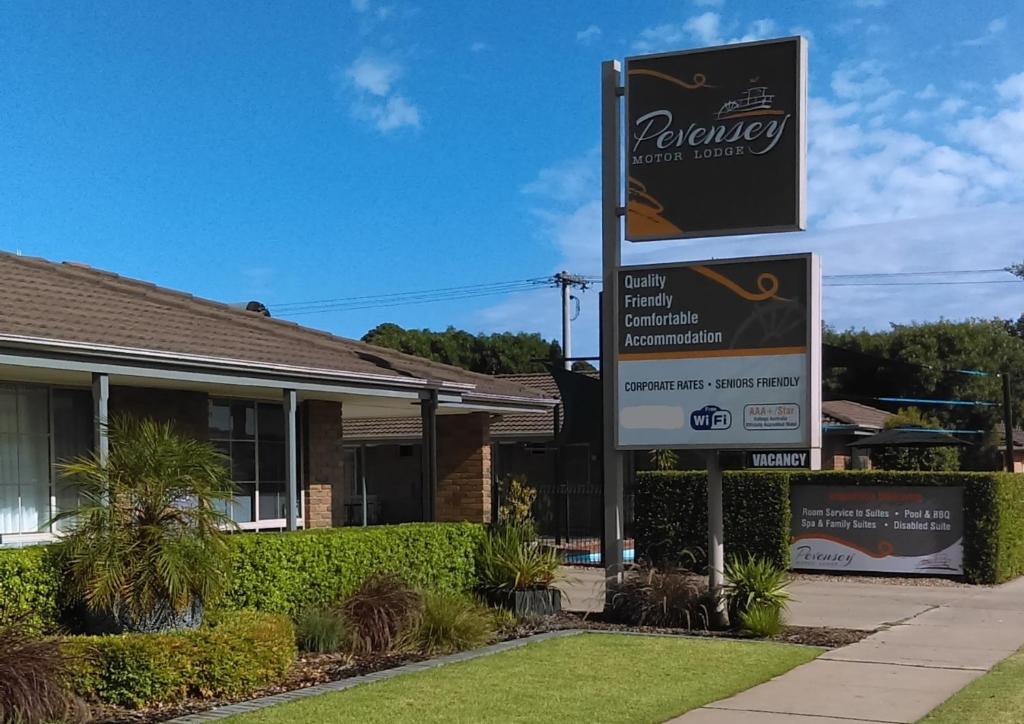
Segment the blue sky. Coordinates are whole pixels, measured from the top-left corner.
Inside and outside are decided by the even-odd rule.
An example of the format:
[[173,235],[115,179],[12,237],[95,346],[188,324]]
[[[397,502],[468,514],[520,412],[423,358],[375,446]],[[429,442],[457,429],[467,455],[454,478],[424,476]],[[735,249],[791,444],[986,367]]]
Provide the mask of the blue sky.
[[[624,252],[631,262],[812,250],[821,253],[826,274],[999,268],[1024,257],[1024,6],[1011,0],[976,3],[907,0],[598,2],[269,2],[85,3],[0,0],[0,248],[58,260],[74,260],[224,301],[263,300],[267,305],[534,278],[563,269],[588,274],[600,272],[597,158],[600,60],[627,55],[798,33],[810,38],[809,231],[798,234],[631,245]],[[930,285],[827,287],[825,317],[836,326],[883,327],[890,322],[1024,313],[1024,284]],[[413,326],[530,330],[556,335],[560,318],[556,290],[539,290],[449,302],[293,316],[295,320],[354,337],[383,320]],[[577,354],[596,353],[596,291],[587,291],[577,323]],[[1004,274],[909,279],[914,280],[1007,280]]]

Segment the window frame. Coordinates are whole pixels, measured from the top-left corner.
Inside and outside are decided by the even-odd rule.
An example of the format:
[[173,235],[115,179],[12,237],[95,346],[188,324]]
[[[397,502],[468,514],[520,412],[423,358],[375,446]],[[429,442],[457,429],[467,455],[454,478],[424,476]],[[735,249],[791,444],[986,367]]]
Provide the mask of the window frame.
[[[253,416],[253,456],[255,480],[234,481],[233,472],[233,459],[229,452],[229,468],[232,472],[232,480],[236,485],[245,484],[253,484],[253,520],[233,523],[237,528],[244,531],[273,530],[283,530],[287,528],[287,517],[270,518],[264,519],[260,517],[260,438],[259,405],[268,405],[281,408],[283,413],[283,403],[264,399],[241,397],[217,396],[209,395],[208,400],[208,418],[207,427],[208,441],[214,443],[228,443],[230,452],[230,444],[234,442],[249,442],[249,440],[234,437],[235,431],[231,430],[228,437],[217,437],[208,420],[214,406],[218,403],[229,407],[235,403],[245,403],[251,405]],[[304,486],[300,482],[297,486],[298,498],[298,514],[296,520],[297,527],[304,528],[305,492]],[[287,497],[287,481],[285,481],[285,494]],[[287,431],[287,419],[284,425]],[[284,455],[287,459],[287,449]]]

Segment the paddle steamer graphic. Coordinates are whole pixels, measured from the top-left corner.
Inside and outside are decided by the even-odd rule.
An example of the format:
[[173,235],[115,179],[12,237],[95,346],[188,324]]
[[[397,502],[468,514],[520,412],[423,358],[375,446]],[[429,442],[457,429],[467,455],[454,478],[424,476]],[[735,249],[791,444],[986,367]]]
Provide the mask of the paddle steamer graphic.
[[726,101],[715,114],[715,119],[719,120],[748,115],[756,115],[773,112],[772,105],[776,96],[767,92],[768,88],[764,86],[758,86],[747,89],[738,99]]

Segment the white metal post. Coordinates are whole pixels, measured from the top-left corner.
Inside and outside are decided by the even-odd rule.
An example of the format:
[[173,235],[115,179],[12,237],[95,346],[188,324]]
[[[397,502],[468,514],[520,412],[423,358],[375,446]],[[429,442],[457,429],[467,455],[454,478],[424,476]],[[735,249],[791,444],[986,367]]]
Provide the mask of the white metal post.
[[298,511],[297,494],[298,465],[297,454],[297,392],[293,389],[285,389],[283,393],[285,420],[286,485],[287,505],[286,523],[289,531],[297,530]]
[[[620,579],[623,568],[623,455],[616,447],[616,404],[618,325],[616,303],[618,296],[618,272],[621,262],[621,229],[622,201],[621,197],[620,128],[621,67],[618,60],[602,62],[602,251],[603,283],[601,325],[601,375],[603,390],[603,489],[604,519],[602,551],[607,583],[612,584]],[[611,604],[612,585],[607,585],[606,605]]]
[[708,563],[709,593],[713,606],[711,625],[717,628],[725,628],[728,624],[728,616],[723,594],[724,578],[724,537],[722,472],[719,457],[719,451],[715,450],[707,452],[707,507],[708,529]]
[[94,416],[94,451],[102,465],[106,465],[109,459],[109,439],[108,435],[109,415],[109,375],[95,372],[92,376],[92,389]]

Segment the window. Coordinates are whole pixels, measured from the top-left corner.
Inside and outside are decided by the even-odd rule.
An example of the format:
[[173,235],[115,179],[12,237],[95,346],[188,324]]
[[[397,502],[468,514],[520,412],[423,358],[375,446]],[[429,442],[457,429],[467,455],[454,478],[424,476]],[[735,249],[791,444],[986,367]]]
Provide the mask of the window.
[[235,499],[227,511],[235,522],[243,524],[264,522],[272,527],[281,526],[287,516],[285,426],[283,406],[279,404],[241,400],[211,400],[209,410],[209,438],[230,460],[232,475],[237,487]]
[[40,386],[0,384],[0,535],[31,535],[50,532],[47,523],[55,513],[54,504],[61,510],[73,508],[78,502],[69,484],[56,484],[51,462],[69,459],[87,453],[92,444],[92,413],[90,392],[85,390],[53,390]]

